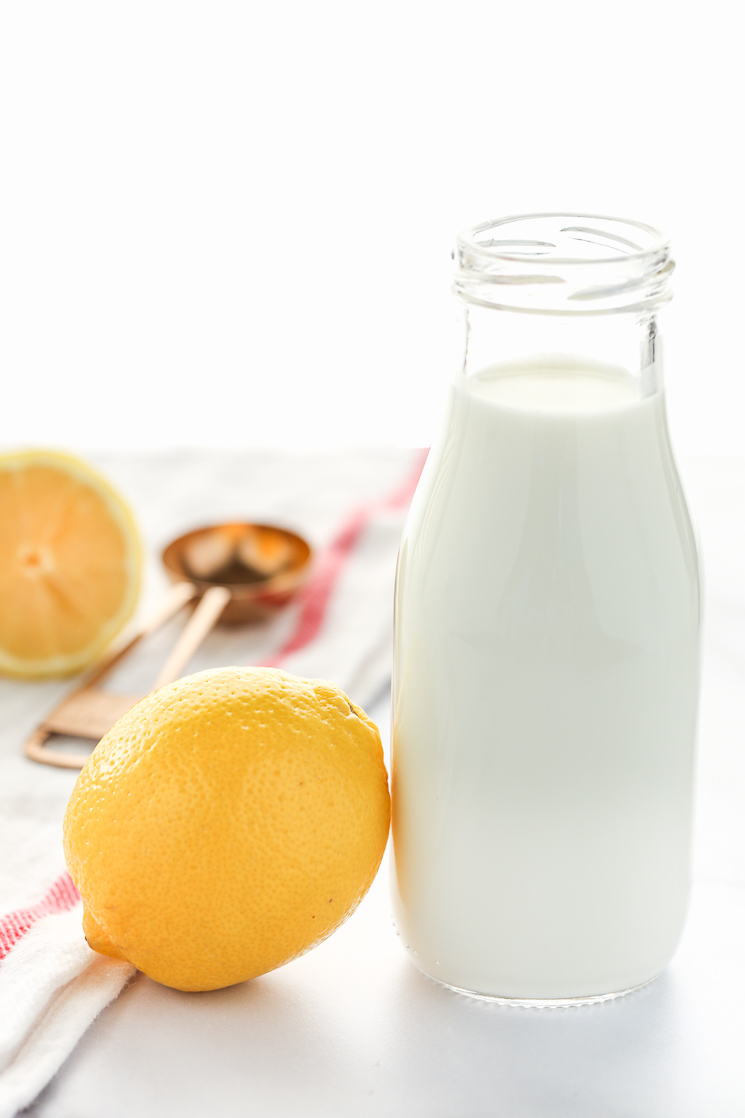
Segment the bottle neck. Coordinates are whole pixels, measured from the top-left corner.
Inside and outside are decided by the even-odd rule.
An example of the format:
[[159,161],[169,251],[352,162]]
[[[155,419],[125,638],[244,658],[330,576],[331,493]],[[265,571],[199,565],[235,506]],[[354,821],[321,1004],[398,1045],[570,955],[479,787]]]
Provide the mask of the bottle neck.
[[637,222],[591,215],[553,213],[517,216],[484,223],[460,234],[456,243],[454,289],[464,304],[465,352],[461,371],[466,377],[492,367],[568,367],[617,369],[639,381],[641,398],[661,390],[662,378],[658,315],[670,298],[669,280],[674,268],[667,238],[656,229]]
[[518,311],[466,303],[462,304],[461,315],[465,341],[458,377],[469,377],[494,367],[507,370],[541,366],[548,368],[559,366],[566,368],[575,363],[578,370],[592,368],[621,370],[639,382],[641,399],[660,391],[663,385],[661,347],[656,311],[619,313],[589,317],[573,317],[557,315],[526,314]]

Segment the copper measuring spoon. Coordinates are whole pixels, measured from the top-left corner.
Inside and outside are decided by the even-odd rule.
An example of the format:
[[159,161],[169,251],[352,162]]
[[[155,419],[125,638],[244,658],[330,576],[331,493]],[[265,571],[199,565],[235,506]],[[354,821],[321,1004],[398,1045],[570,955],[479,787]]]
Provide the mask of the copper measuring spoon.
[[25,744],[24,751],[29,759],[58,767],[81,768],[90,754],[51,748],[47,741],[53,734],[99,741],[111,726],[142,696],[106,692],[98,686],[144,637],[159,629],[191,601],[197,600],[197,605],[155,680],[153,690],[177,679],[217,621],[238,624],[265,620],[285,606],[308,577],[313,549],[299,534],[271,525],[230,522],[193,530],[168,543],[161,556],[168,577],[173,584],[159,611],[121,647],[108,654],[37,728]]

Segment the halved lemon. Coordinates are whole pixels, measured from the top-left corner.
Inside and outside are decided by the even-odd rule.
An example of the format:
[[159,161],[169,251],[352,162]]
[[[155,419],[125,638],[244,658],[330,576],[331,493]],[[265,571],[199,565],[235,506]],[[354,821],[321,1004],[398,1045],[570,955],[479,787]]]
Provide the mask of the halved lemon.
[[126,504],[108,482],[84,462],[55,451],[33,450],[0,456],[0,672],[26,678],[71,674],[91,663],[122,629],[134,610],[140,588],[141,550],[136,524]]

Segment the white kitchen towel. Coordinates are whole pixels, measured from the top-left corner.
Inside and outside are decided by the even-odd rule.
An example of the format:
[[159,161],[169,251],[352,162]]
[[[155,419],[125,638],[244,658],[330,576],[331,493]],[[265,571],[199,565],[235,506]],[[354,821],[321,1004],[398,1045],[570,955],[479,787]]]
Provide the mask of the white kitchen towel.
[[[49,905],[49,892],[45,898],[48,911],[27,926],[0,965],[0,1117],[9,1118],[33,1100],[42,1088],[54,1075],[84,1032],[104,1007],[116,996],[135,973],[135,968],[129,964],[99,955],[88,947],[82,934],[80,904],[75,902],[69,911],[55,910]],[[64,877],[56,892],[69,892],[72,882]],[[0,920],[0,938],[6,922]]]
[[[55,1074],[93,1020],[136,973],[131,965],[98,955],[87,946],[82,933],[80,898],[62,863],[59,818],[43,832],[34,830],[22,811],[29,798],[27,788],[7,800],[13,807],[0,822],[4,852],[24,842],[25,857],[5,858],[0,877],[0,942],[0,1118],[10,1118],[30,1103]],[[318,551],[311,579],[296,601],[277,621],[243,641],[240,631],[216,631],[206,655],[221,663],[257,663],[281,667],[300,675],[332,679],[363,706],[380,694],[390,675],[393,582],[396,556],[406,511],[424,461],[421,452],[401,456],[401,476],[391,492],[349,507]],[[31,898],[8,912],[6,899]]]

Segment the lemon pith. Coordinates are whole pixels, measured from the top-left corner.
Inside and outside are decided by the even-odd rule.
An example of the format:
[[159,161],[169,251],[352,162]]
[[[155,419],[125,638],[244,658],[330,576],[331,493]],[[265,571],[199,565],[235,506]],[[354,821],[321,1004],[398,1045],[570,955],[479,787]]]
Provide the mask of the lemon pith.
[[84,899],[86,935],[94,948],[129,960],[156,981],[184,990],[214,989],[252,978],[295,958],[326,937],[354,910],[374,878],[385,848],[389,823],[389,795],[379,735],[374,724],[331,683],[295,677],[274,669],[226,668],[193,675],[152,693],[130,710],[103,739],[81,772],[66,812],[64,834],[67,865]]

